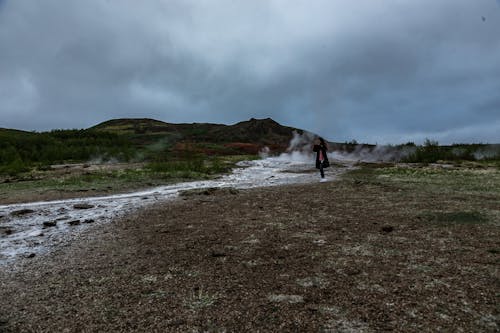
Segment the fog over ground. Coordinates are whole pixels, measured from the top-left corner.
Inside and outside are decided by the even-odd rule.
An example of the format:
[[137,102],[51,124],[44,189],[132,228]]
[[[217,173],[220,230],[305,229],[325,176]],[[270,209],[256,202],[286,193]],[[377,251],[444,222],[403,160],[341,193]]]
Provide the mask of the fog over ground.
[[144,117],[171,122],[210,122],[230,124],[253,117],[262,118],[270,117],[283,124],[315,132],[332,141],[351,141],[379,143],[421,142],[427,137],[443,143],[464,142],[500,142],[500,0],[424,0],[414,1],[392,0],[254,0],[150,0],[146,1],[124,0],[0,0],[0,127],[34,130],[61,128],[85,128],[111,118]]

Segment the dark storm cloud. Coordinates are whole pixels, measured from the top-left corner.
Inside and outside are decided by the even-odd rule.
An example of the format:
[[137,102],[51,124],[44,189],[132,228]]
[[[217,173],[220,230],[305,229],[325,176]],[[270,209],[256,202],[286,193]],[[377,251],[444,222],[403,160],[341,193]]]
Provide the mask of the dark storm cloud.
[[252,117],[271,117],[285,124],[311,130],[334,140],[357,140],[383,143],[390,142],[421,141],[426,137],[445,142],[471,141],[500,142],[500,113],[498,95],[500,88],[500,8],[495,0],[455,0],[404,2],[394,0],[322,1],[176,1],[88,0],[0,1],[0,127],[35,129],[86,127],[110,118],[123,117],[149,117],[171,122],[209,122],[232,123]]

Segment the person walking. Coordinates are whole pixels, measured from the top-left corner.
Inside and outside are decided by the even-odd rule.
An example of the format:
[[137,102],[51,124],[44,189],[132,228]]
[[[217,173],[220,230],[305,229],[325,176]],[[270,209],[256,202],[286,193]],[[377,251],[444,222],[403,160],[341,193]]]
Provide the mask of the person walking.
[[313,151],[316,152],[316,168],[320,170],[320,175],[321,177],[320,182],[322,182],[326,181],[324,172],[324,168],[325,168],[329,167],[329,163],[327,153],[328,148],[327,147],[325,140],[321,137],[319,137],[316,143],[313,147]]

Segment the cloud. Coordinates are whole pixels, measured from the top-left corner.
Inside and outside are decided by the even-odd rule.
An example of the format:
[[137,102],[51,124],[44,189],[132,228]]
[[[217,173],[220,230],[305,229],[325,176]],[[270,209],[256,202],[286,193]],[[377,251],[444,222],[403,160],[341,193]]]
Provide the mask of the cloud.
[[500,142],[500,131],[489,130],[500,118],[498,95],[500,88],[500,10],[494,0],[457,0],[405,2],[394,0],[372,1],[366,0],[270,1],[241,1],[155,0],[140,2],[129,0],[88,0],[0,1],[0,126],[33,129],[86,127],[110,118],[123,117],[149,117],[171,122],[210,122],[231,123],[252,117],[271,117],[285,124],[316,132],[331,140],[343,141],[354,139],[380,143],[418,141],[428,137],[450,141],[479,141]]

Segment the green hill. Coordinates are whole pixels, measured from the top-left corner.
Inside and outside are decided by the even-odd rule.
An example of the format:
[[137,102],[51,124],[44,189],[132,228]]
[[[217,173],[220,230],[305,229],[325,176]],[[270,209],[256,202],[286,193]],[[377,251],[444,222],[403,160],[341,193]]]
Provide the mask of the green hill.
[[115,119],[104,122],[90,128],[89,130],[112,133],[127,136],[132,144],[137,147],[152,145],[162,143],[169,146],[173,152],[185,149],[187,145],[198,153],[213,154],[223,154],[256,153],[265,146],[269,147],[273,152],[278,153],[286,150],[294,132],[303,133],[303,130],[281,125],[277,122],[269,118],[265,119],[252,119],[232,125],[203,123],[179,124],[167,123],[151,119]]
[[290,127],[284,126],[269,118],[265,119],[251,119],[247,121],[243,121],[233,125],[214,124],[206,123],[195,123],[189,124],[185,123],[177,124],[167,123],[152,119],[127,119],[125,118],[106,121],[90,128],[89,130],[93,130],[109,132],[134,136],[151,136],[155,137],[162,136],[176,137],[179,140],[185,140],[197,142],[226,143],[248,143],[262,145],[274,145],[278,148],[286,148],[295,131],[302,133],[303,130]]
[[0,174],[15,174],[26,171],[35,166],[41,167],[52,164],[82,162],[92,160],[129,162],[130,161],[160,161],[176,159],[184,159],[188,156],[215,156],[226,155],[257,154],[264,146],[268,146],[274,154],[286,150],[295,130],[301,134],[303,130],[283,126],[271,119],[252,119],[232,125],[212,124],[207,123],[175,124],[144,118],[139,119],[113,119],[83,130],[55,130],[47,132],[28,132],[11,129],[0,129]]

